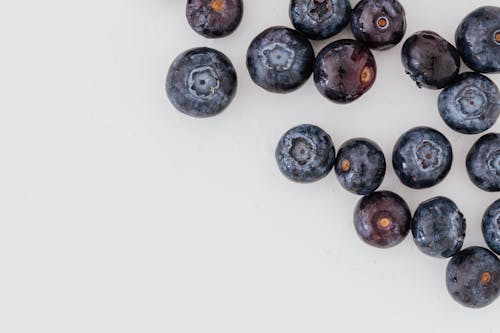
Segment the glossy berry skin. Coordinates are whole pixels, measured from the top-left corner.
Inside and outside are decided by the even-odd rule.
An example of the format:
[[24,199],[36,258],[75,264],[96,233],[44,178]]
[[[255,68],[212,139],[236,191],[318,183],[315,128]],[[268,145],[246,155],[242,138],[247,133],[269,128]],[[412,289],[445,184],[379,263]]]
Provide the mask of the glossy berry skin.
[[472,182],[477,186],[483,190],[491,192],[495,192],[500,191],[500,133],[490,133],[483,136],[473,145],[468,154],[466,160],[466,168]]
[[482,231],[485,241],[490,249],[496,253],[496,254],[500,255],[500,198],[491,205],[487,209],[483,216],[482,223]]
[[293,181],[300,183],[309,183],[317,181],[326,176],[333,168],[335,157],[335,148],[329,135],[320,128],[313,125],[305,124],[293,128],[286,132],[280,140],[276,149],[275,155],[280,171],[288,178]]
[[371,140],[363,138],[355,138],[347,141],[341,146],[337,154],[335,165],[335,171],[337,178],[344,189],[354,194],[363,195],[369,194],[376,190],[381,184],[384,178],[386,169],[386,163],[384,155],[381,149],[376,143]]
[[322,40],[336,35],[346,27],[351,17],[351,6],[349,0],[290,0],[290,18],[292,23],[296,30],[302,33],[308,38],[314,40]]
[[401,56],[403,65],[407,74],[416,82],[418,87],[424,87],[432,89],[441,89],[445,87],[456,79],[458,75],[460,66],[460,57],[458,52],[455,47],[435,32],[427,31],[421,31],[414,34],[407,39],[403,45]]
[[242,20],[243,12],[243,4],[242,0],[188,0],[186,7],[186,17],[192,29],[199,34],[207,38],[218,38],[228,36],[236,30]]
[[465,64],[470,68],[478,72],[485,73],[500,73],[500,7],[490,6],[485,6],[477,9],[467,15],[462,21],[458,27],[455,35],[456,45]]
[[337,103],[349,103],[359,98],[370,89],[375,81],[377,71],[375,59],[370,50],[362,43],[354,40],[346,39],[342,39],[334,42],[328,45],[319,53],[314,66],[314,79],[316,87],[321,94],[330,100]]
[[412,221],[412,232],[415,243],[422,252],[430,256],[440,258],[448,258],[458,253],[463,245],[466,229],[466,222],[462,214],[455,203],[451,200],[445,197],[436,197],[423,202],[419,205],[414,214]]
[[481,247],[469,247],[453,257],[448,264],[446,274],[446,282],[448,290],[453,299],[465,307],[476,308],[482,308],[494,302],[500,294],[500,260],[490,251]]
[[216,50],[208,48],[194,48],[179,55],[173,62],[169,69],[167,76],[166,85],[167,95],[172,104],[180,111],[190,116],[203,118],[216,115],[223,111],[231,102],[235,95],[237,88],[237,76],[234,68],[230,60],[223,54]]
[[383,50],[391,48],[398,44],[402,39],[406,31],[406,16],[404,8],[398,0],[361,0],[355,7],[353,11],[351,23],[351,29],[355,38],[362,42],[370,48],[374,49]]
[[497,120],[500,114],[500,93],[496,85],[488,78],[478,73],[473,72],[461,73],[457,81],[453,82],[440,93],[438,101],[438,107],[440,115],[447,125],[456,131],[465,134],[476,134],[484,132],[493,126]]
[[449,172],[452,164],[453,156],[452,148],[450,143],[443,134],[429,127],[416,127],[403,134],[396,143],[393,150],[392,162],[396,174],[403,184],[411,188],[420,189],[431,187],[441,182]]
[[247,67],[252,80],[259,86],[268,91],[276,93],[287,93],[295,90],[304,84],[311,75],[313,68],[315,56],[314,51],[310,43],[303,35],[296,31],[285,27],[271,27],[262,32],[252,41],[247,53]]
[[407,204],[400,196],[392,192],[386,191],[374,192],[362,198],[357,204],[354,214],[354,225],[357,232],[361,239],[366,243],[375,247],[382,248],[390,248],[402,242],[409,232],[411,219],[411,213]]

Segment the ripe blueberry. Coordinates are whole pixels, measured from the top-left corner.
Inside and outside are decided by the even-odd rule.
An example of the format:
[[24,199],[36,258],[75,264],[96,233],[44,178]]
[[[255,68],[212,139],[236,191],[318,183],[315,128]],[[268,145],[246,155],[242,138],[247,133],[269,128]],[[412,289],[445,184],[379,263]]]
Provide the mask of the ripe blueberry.
[[479,73],[471,72],[467,72],[460,75],[457,81],[449,85],[440,93],[438,103],[439,113],[448,126],[457,131],[464,134],[477,134],[485,131],[493,126],[497,120],[500,114],[500,93],[494,82]]
[[166,88],[168,97],[172,104],[180,111],[188,115],[195,117],[207,117],[216,115],[223,111],[231,102],[237,90],[237,78],[235,70],[229,59],[223,54],[216,50],[208,48],[194,48],[179,55],[173,62],[168,72],[166,83]]
[[290,18],[295,29],[302,33],[310,39],[317,40],[325,39],[333,36],[340,32],[349,22],[351,15],[351,6],[349,0],[290,0]]
[[472,147],[467,155],[466,164],[467,171],[472,182],[477,186],[485,191],[494,192],[500,191],[500,133],[490,133],[481,137]]
[[398,0],[361,0],[355,7],[352,14],[351,27],[353,33],[356,39],[362,42],[370,48],[382,50],[391,48],[399,43],[402,39],[406,31],[406,20],[404,8]]
[[262,32],[252,41],[247,53],[247,67],[252,80],[259,86],[268,91],[278,93],[287,93],[297,89],[305,83],[312,73],[315,56],[314,51],[310,43],[303,35],[296,31],[285,27],[271,27]]
[[458,253],[462,247],[464,242],[466,227],[466,222],[461,212],[453,201],[445,197],[435,197],[420,204],[416,210],[412,220],[412,232],[415,243],[422,252],[428,255],[439,258],[448,258]]
[[482,221],[482,230],[484,238],[487,244],[491,250],[500,255],[500,198],[490,205],[484,214]]
[[342,186],[348,191],[355,194],[364,195],[370,194],[380,186],[384,178],[386,169],[386,163],[384,155],[381,149],[376,143],[371,140],[362,138],[355,138],[347,141],[341,146],[337,154],[335,165],[335,170],[337,178]]
[[450,170],[453,158],[452,148],[450,142],[440,132],[428,127],[416,127],[403,134],[396,143],[393,150],[392,162],[395,171],[402,183],[409,187],[416,189],[421,189],[430,187],[436,185],[444,179]]
[[280,171],[288,178],[293,181],[301,183],[308,183],[316,181],[326,176],[333,168],[335,157],[335,150],[330,136],[320,128],[313,125],[305,124],[293,128],[286,132],[280,140],[276,149],[275,155]]

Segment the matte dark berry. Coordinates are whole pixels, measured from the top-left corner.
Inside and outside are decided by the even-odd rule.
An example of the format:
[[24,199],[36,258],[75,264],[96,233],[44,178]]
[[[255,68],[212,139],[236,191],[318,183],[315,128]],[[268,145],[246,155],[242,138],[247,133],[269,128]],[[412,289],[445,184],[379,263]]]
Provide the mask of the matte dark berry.
[[326,176],[333,168],[335,157],[335,150],[330,136],[320,128],[314,125],[304,124],[291,129],[283,135],[278,144],[275,155],[279,168],[284,175],[295,182],[304,183],[308,183],[316,181]]
[[411,213],[407,204],[400,196],[392,192],[386,191],[374,192],[362,198],[358,203],[355,209],[354,216],[354,225],[358,234],[363,241],[370,245],[381,248],[387,248],[392,247],[402,242],[409,232],[411,219]]
[[447,267],[446,278],[447,289],[454,300],[466,307],[475,308],[479,308],[487,306],[497,299],[500,293],[500,261],[492,252],[484,248],[478,247],[471,247],[462,251],[450,260]]
[[421,31],[414,34],[407,39],[403,45],[402,52],[402,62],[407,74],[416,82],[418,87],[424,87],[432,89],[442,89],[456,79],[458,75],[460,66],[460,57],[458,52],[455,47],[435,32],[429,31]]
[[179,55],[173,62],[169,69],[166,82],[166,88],[168,97],[172,104],[180,111],[188,115],[195,117],[207,117],[216,115],[223,111],[231,102],[235,95],[237,88],[237,78],[235,70],[229,59],[223,54],[216,50],[208,48],[194,48]]
[[349,103],[359,98],[370,89],[375,81],[377,71],[375,59],[372,53],[365,45],[358,41],[347,39],[343,39],[332,43],[328,45],[319,53],[314,66],[314,80],[317,88],[322,95],[334,102],[339,103]]
[[500,7],[490,6],[485,6],[477,9],[467,15],[460,24],[455,34],[456,44],[464,63],[472,69],[479,72],[486,73],[500,73]]
[[247,53],[247,67],[253,81],[259,86],[268,91],[278,93],[287,93],[297,89],[305,83],[312,73],[315,56],[314,51],[310,43],[303,35],[296,31],[285,27],[271,27],[259,34],[251,43]]
[[356,39],[362,42],[370,48],[382,50],[391,48],[398,44],[402,39],[406,31],[406,21],[405,10],[399,1],[395,0],[361,0],[355,7],[352,14],[351,27],[353,33]]
[[393,150],[392,162],[395,171],[398,177],[404,185],[416,189],[421,189],[433,186],[441,182],[446,176],[450,170],[452,164],[453,156],[452,148],[450,143],[443,134],[429,127],[416,127],[403,134],[396,143]]
[[243,14],[243,4],[242,0],[188,0],[186,7],[186,16],[189,24],[196,33],[208,38],[217,38],[227,36],[234,32],[241,22]]
[[381,149],[376,143],[371,140],[362,138],[355,138],[347,141],[341,146],[337,154],[335,165],[335,170],[337,178],[342,186],[348,191],[355,194],[364,195],[370,194],[380,186],[384,178],[386,169],[386,163],[384,155]]
[[497,120],[500,114],[500,93],[496,85],[488,78],[478,73],[472,72],[467,72],[460,75],[457,81],[449,85],[439,94],[438,106],[440,114],[443,120],[454,130],[464,134],[476,134],[484,132],[493,126]]
[[422,252],[428,255],[439,258],[448,258],[458,253],[463,245],[466,229],[466,222],[462,214],[455,203],[449,199],[444,197],[435,197],[424,202],[419,205],[412,219],[412,232],[415,243]]
[[485,241],[490,249],[499,255],[500,255],[500,198],[490,205],[484,214],[482,221],[482,230]]
[[472,182],[477,186],[485,191],[494,192],[500,191],[500,133],[490,133],[481,137],[472,147],[467,155],[466,164],[467,171]]
[[290,18],[295,29],[302,33],[310,39],[317,40],[325,39],[336,35],[346,27],[351,17],[351,6],[349,0],[290,0]]

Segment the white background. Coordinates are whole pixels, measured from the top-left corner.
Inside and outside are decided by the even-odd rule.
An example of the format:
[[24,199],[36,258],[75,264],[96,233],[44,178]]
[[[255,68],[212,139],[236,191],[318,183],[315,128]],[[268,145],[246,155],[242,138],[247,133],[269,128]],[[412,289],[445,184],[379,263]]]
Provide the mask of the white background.
[[[287,95],[270,94],[252,84],[245,67],[245,51],[252,38],[270,25],[289,25],[287,0],[247,0],[243,22],[234,35],[220,40],[206,40],[192,31],[184,19],[185,0],[136,0],[40,1],[2,1],[0,69],[0,332],[155,332],[188,333],[367,332],[499,332],[500,301],[482,310],[463,309],[449,297],[444,283],[446,262],[420,254],[410,237],[397,247],[383,251],[360,242],[352,226],[352,210],[359,198],[341,189],[333,173],[318,183],[303,185],[291,183],[280,174],[274,161],[274,147],[285,130],[302,123],[315,123],[331,134],[337,148],[348,138],[363,136],[379,142],[388,159],[387,176],[381,188],[397,192],[406,199],[413,211],[420,202],[438,194],[451,197],[459,206],[469,222],[465,246],[484,245],[479,224],[485,208],[499,196],[479,190],[468,180],[464,165],[465,153],[479,136],[462,136],[445,127],[436,110],[438,91],[420,90],[405,76],[400,60],[400,45],[388,52],[375,52],[379,75],[373,88],[358,101],[349,105],[335,105],[319,95],[310,79],[302,89]],[[239,76],[239,91],[229,109],[216,118],[199,120],[175,112],[164,93],[164,78],[171,62],[180,52],[195,46],[213,46],[231,57]],[[393,144],[401,133],[416,125],[429,125],[443,132],[453,143],[455,158],[452,171],[442,184],[422,192],[402,187],[389,162]],[[424,29],[435,30],[450,41],[460,20],[473,9],[483,4],[499,4],[497,0],[405,0],[409,33]],[[336,38],[351,36],[348,28]],[[316,52],[327,43],[314,43]],[[499,76],[489,76],[500,85]],[[491,130],[500,131],[500,123]]]

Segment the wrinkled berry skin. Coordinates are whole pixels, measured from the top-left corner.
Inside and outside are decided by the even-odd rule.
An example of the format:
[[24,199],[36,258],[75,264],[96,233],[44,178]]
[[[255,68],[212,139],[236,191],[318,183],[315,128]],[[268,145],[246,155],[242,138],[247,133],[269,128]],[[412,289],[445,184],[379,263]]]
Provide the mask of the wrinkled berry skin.
[[289,13],[291,21],[296,30],[302,33],[308,38],[314,40],[322,40],[336,35],[346,27],[351,17],[351,6],[349,0],[291,0]]
[[321,94],[330,100],[337,103],[349,103],[359,98],[370,89],[375,81],[377,71],[375,59],[370,50],[361,42],[349,39],[342,39],[334,42],[328,45],[319,53],[314,66],[314,79],[316,87]]
[[403,45],[401,57],[403,65],[407,74],[416,82],[418,87],[424,87],[432,89],[441,89],[445,87],[456,79],[458,75],[460,66],[460,57],[458,52],[455,47],[435,32],[427,31],[421,31],[414,34],[407,39]]
[[305,83],[312,73],[315,57],[314,51],[309,41],[301,34],[294,30],[284,27],[270,27],[262,32],[252,41],[247,53],[247,67],[252,80],[259,86],[268,91],[276,93],[287,93],[295,90]]
[[473,145],[468,154],[466,160],[466,168],[470,178],[473,183],[484,191],[493,192],[500,191],[500,133],[490,133],[483,136]]
[[381,184],[384,178],[386,169],[386,163],[384,155],[381,149],[376,143],[371,140],[363,138],[355,138],[347,141],[341,146],[337,154],[335,165],[335,170],[337,178],[344,189],[354,194],[363,195],[369,194],[376,190]]
[[386,191],[379,191],[368,195],[362,198],[357,204],[354,214],[354,225],[357,232],[361,239],[366,243],[375,247],[382,248],[390,248],[402,242],[409,232],[411,219],[411,213],[407,204],[400,196],[392,192]]
[[404,8],[398,0],[361,0],[355,7],[353,11],[351,23],[351,29],[355,38],[362,42],[370,48],[374,49],[383,50],[391,48],[398,44],[402,39],[406,31],[406,17]]
[[448,126],[458,132],[465,134],[476,134],[484,132],[493,126],[497,120],[500,114],[500,94],[496,85],[488,78],[478,73],[473,72],[461,73],[458,80],[446,87],[439,95],[438,104],[439,113]]
[[208,48],[194,48],[181,54],[175,59],[170,67],[167,75],[166,84],[167,95],[172,104],[180,111],[190,116],[203,118],[216,115],[223,111],[231,102],[235,95],[237,88],[237,76],[234,68],[230,60],[223,54],[216,50]]
[[443,134],[429,127],[416,127],[403,134],[396,143],[393,150],[392,162],[396,174],[403,184],[411,188],[420,189],[431,187],[441,182],[446,176],[450,170],[452,164],[453,156],[452,148],[450,143]]
[[465,64],[470,68],[478,72],[485,73],[500,73],[500,7],[490,6],[485,6],[477,9],[467,15],[462,21],[458,27],[455,35],[456,45]]
[[500,260],[490,251],[481,247],[469,247],[453,257],[448,264],[446,274],[446,282],[448,290],[453,299],[465,307],[476,308],[481,308],[493,303],[500,293]]
[[485,241],[490,249],[496,253],[496,254],[500,255],[500,198],[491,205],[487,209],[483,216],[482,223],[482,231]]
[[280,140],[276,149],[275,155],[280,171],[288,178],[293,181],[300,183],[309,183],[317,181],[326,176],[333,168],[335,157],[335,148],[329,135],[320,128],[313,125],[305,124],[293,128],[286,132]]
[[228,36],[236,30],[242,20],[243,12],[243,4],[242,0],[188,0],[186,7],[186,17],[192,29],[199,34],[207,38],[218,38]]
[[412,221],[412,234],[416,245],[422,252],[430,256],[438,258],[448,258],[458,253],[463,245],[466,229],[466,221],[456,205],[453,201],[445,197],[436,197],[423,202],[419,205],[414,214]]

